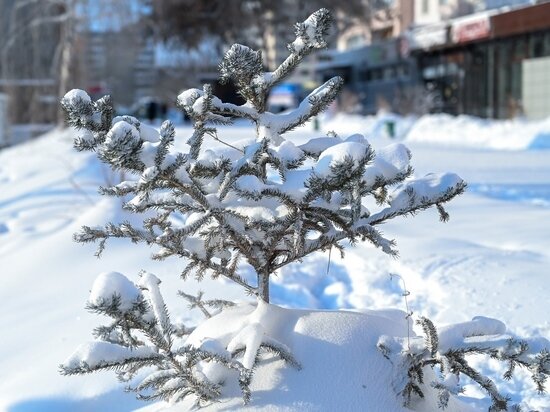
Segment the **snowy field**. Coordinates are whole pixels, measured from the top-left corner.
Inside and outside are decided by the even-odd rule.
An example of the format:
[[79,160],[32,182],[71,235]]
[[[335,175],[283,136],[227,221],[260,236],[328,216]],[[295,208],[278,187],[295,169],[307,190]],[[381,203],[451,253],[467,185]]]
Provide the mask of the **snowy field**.
[[[550,149],[550,120],[534,123],[522,121],[498,122],[461,117],[430,116],[415,120],[383,115],[369,118],[339,116],[322,126],[343,136],[354,133],[364,133],[375,149],[391,142],[386,135],[385,121],[396,121],[397,139],[403,140],[411,150],[416,173],[454,171],[468,182],[468,191],[447,206],[452,219],[446,224],[439,223],[435,209],[411,218],[392,221],[383,228],[385,234],[397,240],[401,258],[395,260],[366,244],[348,250],[343,260],[334,253],[328,266],[328,254],[319,254],[281,271],[272,283],[273,303],[296,308],[327,309],[357,309],[404,308],[402,284],[388,274],[400,274],[411,294],[409,302],[415,314],[429,317],[438,325],[469,320],[478,314],[502,320],[513,333],[550,337]],[[100,198],[96,187],[119,179],[90,155],[77,153],[72,148],[73,131],[55,131],[33,142],[0,151],[0,320],[4,330],[0,336],[0,409],[11,412],[66,411],[128,411],[145,406],[123,391],[112,374],[66,377],[58,375],[58,365],[65,360],[79,343],[91,339],[90,330],[99,324],[98,318],[83,309],[94,279],[99,272],[115,270],[135,278],[141,268],[152,272],[162,279],[168,306],[181,309],[173,317],[191,321],[195,316],[175,294],[179,288],[191,293],[202,289],[211,297],[247,300],[242,290],[231,284],[211,281],[182,283],[178,276],[184,266],[174,258],[160,263],[149,260],[149,249],[124,242],[111,243],[101,259],[94,258],[95,246],[72,243],[72,234],[81,226],[136,218],[120,213],[120,200]],[[526,399],[528,408],[550,412],[550,397],[534,395],[532,383],[521,374],[510,382],[498,380],[504,393],[515,393]],[[228,142],[252,137],[251,128],[243,125],[219,132]],[[303,142],[320,135],[306,127],[291,134],[293,140]],[[478,365],[486,371],[504,372],[497,363],[488,362]],[[190,134],[190,128],[179,128],[178,135],[183,142]],[[473,398],[480,396],[473,391],[466,394]]]

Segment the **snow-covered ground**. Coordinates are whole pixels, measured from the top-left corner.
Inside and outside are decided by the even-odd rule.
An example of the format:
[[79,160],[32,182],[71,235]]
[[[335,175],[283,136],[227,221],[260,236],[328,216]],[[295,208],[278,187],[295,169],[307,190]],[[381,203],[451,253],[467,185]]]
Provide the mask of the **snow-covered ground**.
[[[477,315],[499,318],[516,334],[550,336],[550,150],[540,150],[550,146],[550,122],[495,122],[463,117],[429,116],[417,120],[387,115],[369,118],[338,117],[322,126],[339,134],[364,133],[376,149],[390,142],[385,124],[389,120],[396,122],[396,134],[411,148],[416,173],[454,171],[469,183],[467,193],[451,202],[447,207],[452,219],[446,224],[440,224],[435,210],[384,225],[384,233],[397,240],[401,258],[396,260],[365,244],[348,250],[343,260],[334,253],[329,266],[328,254],[313,255],[302,263],[284,268],[272,282],[273,303],[298,308],[325,309],[404,309],[401,284],[388,274],[400,274],[411,294],[408,300],[415,315],[429,316],[437,325],[468,320]],[[94,246],[72,243],[72,234],[81,226],[136,218],[119,212],[120,201],[98,197],[96,188],[117,178],[90,155],[72,151],[72,131],[54,131],[35,141],[0,151],[0,321],[3,326],[0,341],[0,409],[12,412],[49,411],[129,411],[144,405],[124,392],[111,374],[70,377],[59,376],[57,368],[79,343],[90,339],[90,331],[100,320],[83,309],[96,274],[114,270],[135,278],[141,268],[153,272],[162,280],[168,306],[180,308],[174,315],[188,321],[195,316],[174,292],[179,288],[192,293],[202,288],[208,296],[247,300],[245,294],[234,285],[206,280],[201,284],[178,280],[183,264],[174,259],[159,263],[149,260],[150,249],[122,242],[111,243],[101,259],[94,258]],[[530,409],[550,410],[549,396],[535,396],[532,383],[522,375],[509,382],[498,380],[505,393],[515,393],[527,399]],[[252,137],[250,127],[243,125],[219,132],[228,141]],[[289,138],[302,142],[319,135],[307,128],[293,132]],[[486,371],[503,372],[495,362],[479,364]],[[191,134],[188,127],[177,130],[182,142]]]

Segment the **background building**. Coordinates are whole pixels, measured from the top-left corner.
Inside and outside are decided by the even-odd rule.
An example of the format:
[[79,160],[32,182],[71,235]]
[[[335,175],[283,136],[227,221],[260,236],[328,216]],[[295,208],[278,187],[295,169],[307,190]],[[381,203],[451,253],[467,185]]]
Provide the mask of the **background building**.
[[[543,114],[533,108],[541,105],[541,95],[549,96],[550,92],[543,80],[541,69],[550,55],[550,2],[504,11],[498,9],[479,13],[450,21],[446,26],[447,35],[443,42],[419,49],[413,52],[417,59],[423,84],[437,94],[438,100],[432,111],[442,111],[454,114],[466,113],[483,117],[500,118],[509,118],[524,114],[530,117],[539,117]],[[539,84],[540,89],[535,92],[531,86],[535,82]],[[534,66],[530,61],[545,57]],[[550,109],[544,115],[550,115]]]
[[[353,112],[373,113],[382,108],[404,113],[443,112],[495,118],[507,118],[523,115],[534,119],[550,115],[550,106],[545,102],[550,94],[550,83],[546,79],[550,49],[550,1],[534,4],[524,1],[507,2],[507,7],[497,7],[504,3],[460,0],[405,0],[394,3],[393,8],[377,17],[377,23],[350,28],[339,36],[336,49],[326,52],[317,68],[320,79],[326,79],[334,75],[341,75],[346,81],[349,93],[354,94]],[[341,102],[346,109],[349,104]]]
[[[9,138],[14,142],[39,134],[64,121],[57,102],[67,90],[77,86],[84,88],[95,98],[108,93],[114,96],[116,107],[125,112],[137,112],[153,100],[163,105],[173,103],[178,91],[206,82],[214,83],[217,94],[229,101],[239,102],[234,90],[218,83],[217,65],[228,45],[236,41],[262,51],[266,68],[272,70],[288,56],[287,44],[294,38],[288,26],[305,18],[317,7],[330,5],[330,1],[308,2],[301,0],[284,0],[276,4],[251,0],[192,2],[193,11],[179,1],[143,0],[54,0],[32,1],[2,0],[0,4],[0,93],[7,95],[9,102],[7,118],[11,124]],[[360,113],[373,113],[382,108],[402,113],[446,112],[454,114],[464,113],[485,117],[506,118],[522,115],[537,118],[550,115],[545,96],[549,96],[545,74],[549,65],[550,2],[545,0],[351,0],[334,6],[335,25],[329,40],[331,49],[321,54],[313,54],[287,81],[282,91],[298,98],[327,78],[338,74],[346,79],[346,88],[338,103],[340,109]],[[179,13],[169,25],[167,15],[155,18],[155,8],[163,8],[170,3]],[[237,18],[231,18],[232,25],[220,18],[216,11],[244,17],[243,23]],[[162,37],[163,30],[176,31],[175,38]],[[176,30],[187,15],[185,31]],[[195,35],[194,42],[186,44],[185,39]],[[228,24],[232,32],[226,37]]]

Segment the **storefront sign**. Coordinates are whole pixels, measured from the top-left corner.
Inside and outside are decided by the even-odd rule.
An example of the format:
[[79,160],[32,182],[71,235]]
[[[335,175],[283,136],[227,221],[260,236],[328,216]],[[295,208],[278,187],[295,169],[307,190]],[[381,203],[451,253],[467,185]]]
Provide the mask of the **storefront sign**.
[[448,26],[444,24],[435,24],[432,25],[416,28],[409,35],[410,50],[423,49],[430,49],[430,48],[443,45],[447,43]]
[[490,33],[490,18],[487,14],[482,16],[477,16],[458,21],[453,23],[451,29],[451,36],[453,43],[463,43],[475,40],[483,39],[489,37]]

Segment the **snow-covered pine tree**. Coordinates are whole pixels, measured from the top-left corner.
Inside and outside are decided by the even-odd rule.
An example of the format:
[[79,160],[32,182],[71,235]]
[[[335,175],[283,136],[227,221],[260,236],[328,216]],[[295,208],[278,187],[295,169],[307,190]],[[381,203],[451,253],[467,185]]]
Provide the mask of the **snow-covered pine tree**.
[[[154,367],[134,389],[147,399],[179,400],[193,394],[199,404],[219,398],[224,376],[213,364],[232,372],[239,383],[246,403],[250,398],[250,382],[261,351],[275,354],[292,366],[301,368],[285,345],[269,336],[268,318],[278,310],[269,305],[269,279],[279,269],[317,251],[342,250],[345,243],[368,241],[390,255],[397,255],[393,242],[378,231],[377,226],[396,217],[410,215],[434,206],[444,222],[449,217],[442,205],[464,191],[465,182],[453,173],[413,177],[409,150],[401,144],[394,144],[375,152],[363,136],[357,134],[344,138],[326,135],[298,146],[282,136],[313,118],[335,99],[343,81],[338,77],[332,78],[310,93],[296,109],[277,115],[266,111],[266,100],[270,90],[288,76],[309,53],[326,46],[324,38],[331,20],[329,12],[322,8],[296,27],[296,39],[288,45],[290,55],[274,72],[263,72],[261,53],[241,45],[232,45],[220,64],[221,80],[233,82],[247,102],[240,106],[223,102],[214,96],[210,86],[185,91],[178,98],[178,104],[193,120],[194,132],[187,142],[188,150],[181,152],[174,149],[175,129],[169,121],[163,123],[159,132],[130,116],[114,117],[109,96],[94,102],[82,90],[71,90],[62,100],[69,124],[84,131],[75,141],[76,150],[95,151],[100,159],[115,170],[122,170],[129,179],[114,186],[100,189],[103,194],[128,198],[123,207],[132,212],[155,214],[138,227],[127,222],[95,228],[85,226],[74,238],[80,242],[99,242],[98,256],[109,238],[123,238],[158,246],[152,258],[182,257],[184,279],[192,274],[199,280],[208,272],[213,278],[224,277],[240,285],[258,300],[258,308],[251,320],[223,346],[212,344],[215,350],[184,344],[191,330],[171,322],[158,287],[160,281],[152,274],[143,274],[136,285],[118,273],[103,274],[96,280],[88,303],[89,309],[113,318],[112,324],[95,329],[96,342],[82,346],[60,367],[64,374],[84,373],[113,368],[122,380],[129,381],[143,368]],[[255,140],[245,146],[225,142],[218,136],[216,125],[230,125],[237,118],[247,119],[255,125]],[[409,378],[426,365],[462,362],[464,351],[453,357],[428,348],[415,353],[415,361],[408,363]],[[223,301],[208,301],[181,294],[210,318],[208,307],[221,308],[229,304]],[[239,263],[243,260],[255,269],[257,281],[251,282],[239,275]],[[537,372],[542,383],[548,373],[548,357],[541,356]],[[421,378],[409,381],[403,392],[421,394]],[[213,139],[226,145],[224,149],[206,149],[205,139]],[[377,210],[369,210],[364,203],[370,197],[376,200]],[[390,358],[390,347],[388,339],[379,345]],[[442,387],[443,398],[449,391]]]
[[[127,210],[137,213],[157,211],[138,228],[128,222],[97,228],[84,226],[74,239],[80,242],[99,242],[98,256],[109,238],[123,238],[158,246],[153,259],[163,259],[172,256],[184,258],[183,279],[193,273],[199,281],[207,273],[232,280],[263,302],[269,303],[269,278],[278,269],[317,251],[335,248],[342,251],[342,242],[369,241],[389,254],[396,255],[393,241],[381,235],[375,227],[388,220],[436,206],[443,220],[449,218],[441,205],[464,191],[465,183],[454,173],[413,178],[409,150],[401,144],[390,145],[376,154],[364,137],[357,134],[344,139],[334,136],[320,137],[300,146],[284,139],[283,135],[311,119],[327,107],[337,96],[343,82],[339,77],[332,78],[310,93],[295,110],[278,115],[265,111],[269,90],[286,78],[307,55],[326,46],[325,39],[331,20],[330,12],[323,8],[295,27],[296,39],[288,45],[290,55],[274,72],[263,72],[261,52],[236,44],[229,49],[220,65],[221,81],[232,81],[247,103],[239,106],[222,102],[213,95],[210,85],[185,91],[178,98],[178,105],[193,119],[194,133],[187,141],[189,148],[185,153],[174,150],[175,130],[169,120],[163,123],[159,132],[129,116],[114,117],[109,95],[95,102],[82,90],[72,90],[61,100],[69,124],[84,132],[73,143],[78,151],[95,151],[102,161],[134,178],[100,190],[106,195],[132,198],[123,205]],[[154,398],[176,400],[193,393],[199,402],[215,399],[219,394],[219,383],[208,380],[195,369],[200,362],[214,362],[237,371],[245,402],[250,398],[249,384],[258,353],[263,350],[276,354],[292,366],[300,367],[287,348],[264,332],[260,322],[244,328],[228,345],[229,357],[186,347],[173,348],[175,326],[171,324],[155,282],[135,285],[118,273],[97,280],[89,302],[89,309],[114,318],[112,325],[96,329],[95,335],[101,342],[81,347],[61,368],[64,374],[84,373],[105,369],[117,369],[120,379],[129,380],[142,368],[153,365],[156,371],[134,389],[138,391],[154,388]],[[214,126],[231,124],[235,118],[246,118],[255,125],[256,141],[241,148],[227,143],[226,150],[205,149],[204,139],[221,141]],[[252,266],[257,274],[257,283],[251,283],[239,275],[239,263],[242,259]],[[362,203],[368,195],[375,198],[381,209],[372,213]],[[147,291],[148,299],[142,296],[140,289]],[[124,299],[130,289],[132,300]],[[240,363],[230,356],[242,356]]]

